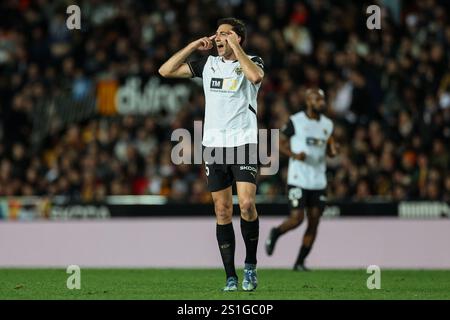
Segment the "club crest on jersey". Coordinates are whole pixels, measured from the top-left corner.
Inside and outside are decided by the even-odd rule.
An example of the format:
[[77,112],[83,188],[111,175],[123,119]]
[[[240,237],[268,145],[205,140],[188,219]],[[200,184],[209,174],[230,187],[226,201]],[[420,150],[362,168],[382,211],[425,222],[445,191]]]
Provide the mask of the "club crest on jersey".
[[237,75],[241,75],[242,73],[243,72],[241,67],[237,67],[235,70],[235,71]]

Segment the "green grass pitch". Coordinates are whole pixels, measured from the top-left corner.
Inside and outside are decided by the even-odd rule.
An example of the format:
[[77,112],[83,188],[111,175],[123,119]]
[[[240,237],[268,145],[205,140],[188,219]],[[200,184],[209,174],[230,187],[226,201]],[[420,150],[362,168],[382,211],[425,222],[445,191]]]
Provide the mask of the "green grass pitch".
[[[365,270],[316,270],[307,273],[295,272],[285,269],[258,269],[259,288],[254,292],[243,292],[240,288],[239,292],[225,293],[220,291],[225,281],[224,272],[220,269],[81,269],[81,290],[68,290],[66,284],[69,275],[64,269],[22,269],[0,269],[0,299],[110,299],[195,300],[213,299],[220,300],[237,299],[241,300],[252,299],[277,300],[302,299],[450,299],[450,270],[381,270],[381,289],[369,290],[366,285],[368,275]],[[242,269],[237,273],[242,281]]]

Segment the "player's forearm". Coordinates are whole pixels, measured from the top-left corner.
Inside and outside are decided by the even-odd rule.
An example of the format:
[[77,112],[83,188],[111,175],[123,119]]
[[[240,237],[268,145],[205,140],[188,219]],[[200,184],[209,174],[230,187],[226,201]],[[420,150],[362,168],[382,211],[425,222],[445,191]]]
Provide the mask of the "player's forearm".
[[294,154],[291,150],[289,142],[281,140],[279,146],[279,151],[284,155],[288,157],[293,157],[294,155]]
[[248,80],[255,84],[257,84],[261,82],[263,78],[264,74],[262,70],[256,64],[251,61],[244,51],[240,45],[236,45],[232,48],[239,62],[245,76]]
[[186,60],[196,49],[194,43],[191,43],[176,53],[165,62],[159,69],[159,73],[164,77],[169,77],[173,76],[173,74]]
[[332,135],[329,139],[327,146],[327,155],[330,157],[335,157],[338,153],[339,143],[338,143],[335,141],[333,136]]
[[294,154],[290,149],[286,148],[282,148],[280,145],[280,152],[284,155],[290,158],[295,156],[294,155]]
[[335,157],[338,153],[337,149],[335,145],[330,145],[327,151],[327,155],[330,157]]

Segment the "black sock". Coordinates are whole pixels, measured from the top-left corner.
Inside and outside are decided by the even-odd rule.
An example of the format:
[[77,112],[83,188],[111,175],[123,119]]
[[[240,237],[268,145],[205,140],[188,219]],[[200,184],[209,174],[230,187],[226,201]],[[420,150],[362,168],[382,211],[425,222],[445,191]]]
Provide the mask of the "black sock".
[[241,232],[245,243],[246,249],[246,256],[245,263],[248,264],[255,265],[256,267],[257,261],[257,249],[259,234],[259,221],[258,217],[255,221],[248,222],[241,218]]
[[303,244],[302,246],[299,253],[296,263],[296,265],[304,264],[304,261],[305,259],[308,255],[311,249],[311,247],[305,247]]
[[225,270],[227,278],[230,277],[237,277],[235,267],[234,261],[235,251],[235,236],[233,227],[232,223],[228,223],[230,224],[222,225],[216,224],[216,235],[220,252]]
[[284,232],[281,232],[279,227],[275,227],[277,228],[274,228],[274,232],[273,235],[276,241],[283,233]]

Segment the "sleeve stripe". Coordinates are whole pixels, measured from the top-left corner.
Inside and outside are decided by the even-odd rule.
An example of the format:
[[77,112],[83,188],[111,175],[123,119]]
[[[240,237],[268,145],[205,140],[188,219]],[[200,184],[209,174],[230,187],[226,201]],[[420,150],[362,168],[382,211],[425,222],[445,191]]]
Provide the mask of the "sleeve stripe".
[[253,62],[262,69],[264,70],[264,64],[262,58],[261,58],[257,56],[254,57],[250,60]]
[[192,67],[190,62],[187,62],[187,64],[192,74],[192,77],[195,77],[196,76],[194,71]]
[[248,109],[249,107],[249,110],[255,114],[256,116],[256,111],[249,103]]

